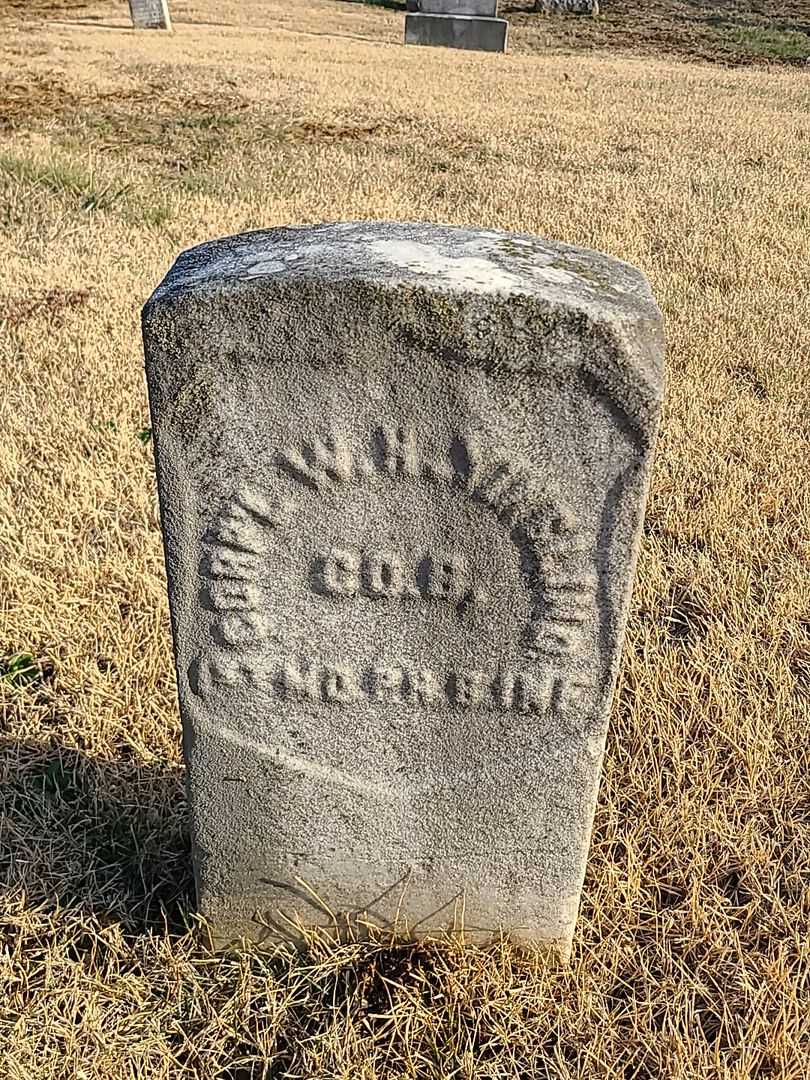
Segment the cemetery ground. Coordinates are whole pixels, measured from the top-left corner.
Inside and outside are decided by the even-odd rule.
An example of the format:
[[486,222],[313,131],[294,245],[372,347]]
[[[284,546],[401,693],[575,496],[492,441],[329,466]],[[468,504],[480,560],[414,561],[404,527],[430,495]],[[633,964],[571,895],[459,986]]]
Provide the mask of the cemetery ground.
[[[318,0],[243,4],[239,28],[235,6],[173,3],[174,36],[126,31],[126,5],[87,7],[95,26],[59,21],[3,25],[0,88],[0,522],[2,633],[0,768],[0,1063],[8,1080],[309,1077],[586,1077],[804,1080],[810,1057],[810,390],[810,75],[800,68],[732,68],[599,54],[486,56],[401,47],[388,35],[395,13]],[[177,711],[138,318],[141,305],[180,249],[216,235],[289,222],[363,218],[423,219],[517,229],[600,249],[635,263],[647,272],[668,324],[668,391],[573,960],[567,970],[499,943],[486,951],[448,943],[313,943],[307,954],[208,953],[194,919]]]

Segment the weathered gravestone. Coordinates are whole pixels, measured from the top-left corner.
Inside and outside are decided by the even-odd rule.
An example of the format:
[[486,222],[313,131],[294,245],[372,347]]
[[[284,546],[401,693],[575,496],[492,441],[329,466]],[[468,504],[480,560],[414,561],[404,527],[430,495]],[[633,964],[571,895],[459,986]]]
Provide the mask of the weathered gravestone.
[[405,44],[453,48],[479,51],[502,52],[506,50],[508,35],[508,25],[504,19],[482,18],[465,15],[440,15],[419,13],[406,15]]
[[446,15],[451,14],[460,14],[477,16],[492,17],[497,15],[498,0],[413,0],[407,6],[407,11]]
[[135,28],[144,29],[160,29],[171,30],[171,22],[167,0],[129,0],[129,4],[132,21]]
[[500,931],[569,950],[579,902],[612,692],[619,657],[662,393],[662,326],[647,280],[631,266],[599,254],[522,235],[416,224],[353,223],[255,232],[202,245],[183,254],[144,308],[143,324],[191,805],[199,902],[221,943],[240,936],[295,939],[297,925],[403,922],[419,934],[460,927],[476,941]]
[[473,50],[504,52],[507,46],[508,24],[504,19],[495,18],[497,11],[497,0],[413,0],[408,5],[405,26],[405,44],[441,46]]

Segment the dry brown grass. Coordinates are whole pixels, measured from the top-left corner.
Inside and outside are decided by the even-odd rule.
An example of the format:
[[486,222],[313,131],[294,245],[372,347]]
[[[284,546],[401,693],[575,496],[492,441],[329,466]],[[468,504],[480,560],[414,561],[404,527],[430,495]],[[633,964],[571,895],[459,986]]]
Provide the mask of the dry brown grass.
[[[267,1],[261,14],[278,32],[181,25],[174,37],[56,24],[7,30],[0,51],[13,96],[0,137],[0,525],[2,632],[0,1072],[11,1080],[348,1078],[583,1077],[806,1080],[810,1055],[810,514],[808,348],[810,312],[810,79],[804,72],[753,72],[618,59],[465,55],[356,40],[395,16],[323,0]],[[254,226],[363,216],[430,219],[522,229],[604,249],[644,267],[666,314],[670,342],[668,399],[573,963],[563,972],[500,945],[484,952],[457,945],[335,945],[314,941],[308,956],[209,956],[193,924],[177,718],[138,326],[139,307],[181,246]],[[215,23],[222,6],[198,0],[175,7]]]

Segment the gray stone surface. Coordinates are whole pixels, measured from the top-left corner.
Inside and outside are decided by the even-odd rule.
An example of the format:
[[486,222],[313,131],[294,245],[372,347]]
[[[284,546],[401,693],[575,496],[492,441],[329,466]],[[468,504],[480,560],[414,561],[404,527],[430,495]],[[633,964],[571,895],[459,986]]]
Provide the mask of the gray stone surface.
[[405,44],[435,46],[481,51],[504,52],[507,46],[508,26],[506,20],[463,15],[444,15],[415,13],[406,15],[405,26]]
[[296,938],[295,926],[361,920],[405,924],[420,935],[460,926],[476,941],[502,930],[567,951],[575,924],[662,394],[663,326],[647,282],[635,268],[605,256],[528,236],[420,224],[349,223],[251,233],[206,244],[182,254],[144,308],[143,326],[190,797],[199,903],[221,944],[237,937]]
[[414,0],[414,5],[407,10],[431,14],[455,14],[492,17],[497,15],[498,0]]
[[583,14],[595,16],[599,14],[599,5],[598,0],[535,0],[532,11],[548,14]]
[[160,29],[171,30],[171,23],[167,0],[129,0],[130,11],[133,24],[136,28],[151,29]]

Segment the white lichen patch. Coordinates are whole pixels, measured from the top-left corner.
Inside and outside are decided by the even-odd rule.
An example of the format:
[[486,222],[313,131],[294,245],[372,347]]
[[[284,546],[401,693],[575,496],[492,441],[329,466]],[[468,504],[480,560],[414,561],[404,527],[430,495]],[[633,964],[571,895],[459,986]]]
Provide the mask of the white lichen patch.
[[430,245],[408,240],[377,240],[368,243],[368,250],[380,261],[411,273],[439,280],[448,287],[469,288],[491,291],[526,291],[526,280],[504,269],[493,260],[474,254],[451,256]]
[[[166,283],[168,287],[205,286],[215,281],[252,281],[264,278],[295,279],[374,280],[389,288],[408,283],[445,292],[502,295],[544,296],[552,302],[576,303],[590,310],[619,295],[643,300],[648,287],[621,264],[597,253],[581,251],[533,237],[488,230],[458,229],[446,226],[397,223],[346,222],[305,228],[272,230],[237,238],[237,243],[216,243],[182,256]],[[206,247],[208,259],[199,258]]]
[[[249,262],[238,265],[237,271],[240,277],[254,277],[280,273],[287,269],[287,261],[276,258],[265,257],[263,258],[252,258]],[[291,257],[288,261],[294,261],[297,256],[291,252]]]

